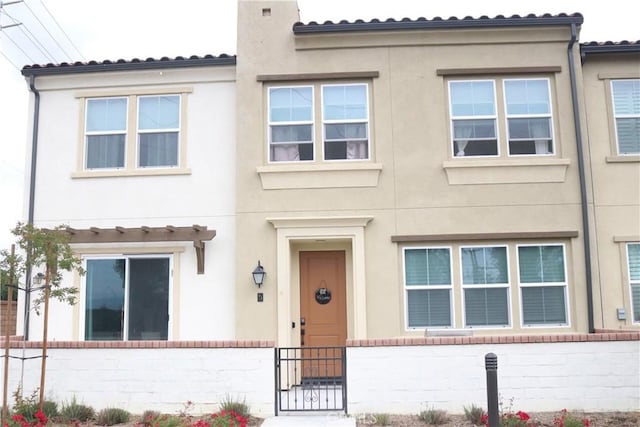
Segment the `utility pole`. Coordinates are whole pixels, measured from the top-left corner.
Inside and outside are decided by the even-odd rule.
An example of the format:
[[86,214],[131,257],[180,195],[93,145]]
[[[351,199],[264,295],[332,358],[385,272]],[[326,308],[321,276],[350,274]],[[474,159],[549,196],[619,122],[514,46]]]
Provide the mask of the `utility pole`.
[[[2,16],[2,10],[4,6],[8,6],[16,4],[23,3],[24,0],[17,0],[13,1],[5,2],[0,1],[0,20]],[[0,31],[5,30],[3,29],[19,26],[23,24],[21,23],[17,23],[6,25],[3,26],[0,21]]]

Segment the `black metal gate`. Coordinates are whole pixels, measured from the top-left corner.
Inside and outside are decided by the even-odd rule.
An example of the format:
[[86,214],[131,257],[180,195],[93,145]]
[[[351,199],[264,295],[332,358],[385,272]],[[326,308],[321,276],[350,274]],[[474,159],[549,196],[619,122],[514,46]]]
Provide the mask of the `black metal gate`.
[[347,412],[346,368],[346,347],[289,347],[289,348],[275,348],[275,415],[280,412],[341,411]]

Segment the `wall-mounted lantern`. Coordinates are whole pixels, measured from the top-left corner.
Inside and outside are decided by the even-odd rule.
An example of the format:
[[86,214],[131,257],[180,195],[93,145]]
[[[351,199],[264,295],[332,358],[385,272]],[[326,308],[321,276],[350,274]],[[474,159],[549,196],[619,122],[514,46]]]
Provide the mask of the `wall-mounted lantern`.
[[36,285],[41,285],[43,282],[45,278],[45,274],[41,273],[43,272],[38,272],[33,278],[33,283]]
[[260,288],[264,281],[264,280],[266,273],[260,263],[260,261],[259,260],[257,266],[253,271],[252,273],[254,284]]

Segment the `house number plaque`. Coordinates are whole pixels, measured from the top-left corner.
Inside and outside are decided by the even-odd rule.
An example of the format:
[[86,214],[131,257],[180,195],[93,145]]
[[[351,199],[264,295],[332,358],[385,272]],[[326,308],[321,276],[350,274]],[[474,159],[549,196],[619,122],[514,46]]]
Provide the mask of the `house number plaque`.
[[315,298],[317,302],[318,303],[323,305],[329,303],[331,300],[331,292],[329,289],[325,288],[318,288],[315,293]]

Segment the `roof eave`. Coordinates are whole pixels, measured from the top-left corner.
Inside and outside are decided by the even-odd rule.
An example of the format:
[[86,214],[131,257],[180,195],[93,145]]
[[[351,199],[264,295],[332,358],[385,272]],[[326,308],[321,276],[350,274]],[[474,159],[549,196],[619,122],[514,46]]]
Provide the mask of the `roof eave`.
[[236,65],[236,56],[226,56],[224,57],[198,58],[159,60],[133,61],[127,62],[123,61],[82,64],[68,64],[37,66],[30,66],[24,67],[21,71],[22,75],[26,77],[30,76],[53,75],[75,74],[126,71],[143,70],[168,69],[213,66]]
[[328,22],[321,24],[304,24],[299,22],[293,25],[293,32],[300,35],[307,34],[347,32],[382,31],[396,31],[442,29],[479,28],[490,28],[513,27],[579,25],[583,23],[582,16],[561,16],[557,17],[506,18],[468,19],[430,20],[402,21],[364,22],[342,22],[338,23]]
[[626,45],[581,45],[581,54],[583,57],[592,55],[607,54],[640,54],[640,44],[630,44]]

